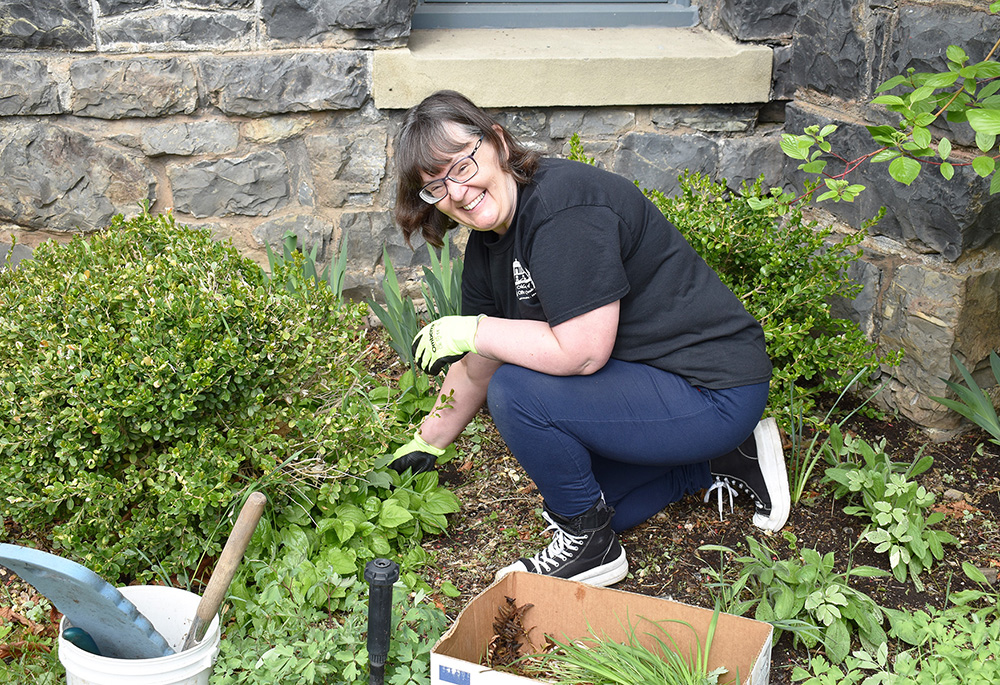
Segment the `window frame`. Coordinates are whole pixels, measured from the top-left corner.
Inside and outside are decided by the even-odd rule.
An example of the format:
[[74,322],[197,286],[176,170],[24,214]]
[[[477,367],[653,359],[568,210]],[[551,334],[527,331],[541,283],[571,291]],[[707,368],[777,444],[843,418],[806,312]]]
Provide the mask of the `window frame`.
[[584,28],[617,28],[640,27],[687,28],[697,26],[699,22],[699,9],[688,0],[630,0],[626,2],[608,2],[600,0],[548,0],[541,2],[534,0],[477,0],[473,2],[462,0],[419,0],[411,22],[413,30],[452,29]]

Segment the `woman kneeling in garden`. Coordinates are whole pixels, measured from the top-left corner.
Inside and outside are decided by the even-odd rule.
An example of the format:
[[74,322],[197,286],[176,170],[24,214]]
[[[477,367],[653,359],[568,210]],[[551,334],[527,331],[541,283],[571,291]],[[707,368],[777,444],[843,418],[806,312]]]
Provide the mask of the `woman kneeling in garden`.
[[442,90],[408,111],[395,149],[399,173],[396,218],[408,241],[415,232],[437,247],[457,223],[473,229],[466,250],[462,285],[463,315],[443,317],[423,328],[414,340],[416,364],[433,375],[449,365],[437,407],[425,417],[412,440],[395,452],[394,469],[428,470],[486,402],[505,443],[540,490],[553,537],[547,548],[498,570],[497,578],[518,569],[606,586],[627,575],[627,560],[616,534],[640,523],[685,495],[714,486],[740,490],[754,499],[756,526],[777,532],[789,513],[788,483],[778,432],[773,419],[762,420],[772,370],[760,325],[640,190],[624,178],[579,162],[537,156],[464,96]]

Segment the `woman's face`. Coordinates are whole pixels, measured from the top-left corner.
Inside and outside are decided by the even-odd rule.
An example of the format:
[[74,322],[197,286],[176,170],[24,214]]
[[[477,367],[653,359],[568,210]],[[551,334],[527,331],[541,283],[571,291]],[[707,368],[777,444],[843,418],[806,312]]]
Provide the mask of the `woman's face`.
[[[507,150],[499,150],[485,138],[473,157],[479,171],[465,183],[459,183],[446,179],[447,195],[434,205],[437,209],[458,223],[479,231],[492,231],[502,235],[506,232],[512,222],[516,208],[517,184],[513,177],[501,168],[499,155]],[[471,137],[456,125],[449,125],[455,141],[459,143],[467,139],[465,146],[453,156],[447,164],[436,170],[434,175],[421,174],[424,183],[439,179],[448,174],[454,162],[471,154],[479,137]]]

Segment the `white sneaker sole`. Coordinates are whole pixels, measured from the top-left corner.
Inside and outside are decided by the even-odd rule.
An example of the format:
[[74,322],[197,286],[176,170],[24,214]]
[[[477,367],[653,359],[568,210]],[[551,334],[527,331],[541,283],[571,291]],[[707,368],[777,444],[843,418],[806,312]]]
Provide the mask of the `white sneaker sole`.
[[782,449],[780,436],[775,419],[770,416],[760,422],[754,432],[757,445],[758,463],[771,499],[771,511],[769,517],[758,513],[753,516],[754,525],[766,531],[777,532],[781,530],[787,521],[790,511],[790,495],[788,477]]
[[[616,583],[625,578],[628,572],[628,565],[624,547],[619,557],[612,561],[573,576],[567,579],[601,587],[605,587]],[[521,560],[497,570],[494,581],[498,581],[510,573],[516,571],[528,572],[527,568]]]
[[621,553],[618,558],[601,566],[594,568],[570,578],[572,580],[602,587],[608,586],[617,583],[626,577],[628,570],[628,565],[624,548],[622,548]]

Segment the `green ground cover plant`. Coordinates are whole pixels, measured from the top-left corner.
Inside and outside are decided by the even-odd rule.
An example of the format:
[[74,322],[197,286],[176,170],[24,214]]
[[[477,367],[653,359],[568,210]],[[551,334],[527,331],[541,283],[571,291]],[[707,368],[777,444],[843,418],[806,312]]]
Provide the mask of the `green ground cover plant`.
[[[807,126],[801,135],[783,134],[781,146],[787,156],[800,161],[799,170],[815,178],[800,196],[774,189],[767,196],[752,199],[752,207],[783,214],[814,198],[818,201],[853,201],[866,187],[851,183],[848,177],[865,162],[885,164],[889,177],[907,186],[915,182],[924,169],[936,170],[945,180],[953,179],[957,167],[969,166],[979,178],[990,179],[989,194],[1000,193],[1000,176],[997,172],[997,138],[1000,133],[1000,63],[996,59],[999,39],[985,55],[971,56],[961,46],[949,45],[943,52],[945,69],[935,72],[917,72],[912,68],[881,83],[871,104],[898,116],[896,125],[867,125],[875,149],[851,160],[837,154],[833,142],[837,126]],[[846,672],[821,656],[813,660],[809,671],[797,667],[794,677],[810,685],[924,683],[981,683],[997,681],[995,650],[997,621],[987,622],[979,612],[969,617],[956,611],[928,608],[928,612],[908,613],[887,610],[893,636],[912,646],[890,659],[888,645],[868,646],[846,659]],[[945,554],[942,545],[957,542],[951,534],[929,528],[944,516],[926,513],[934,497],[908,478],[931,465],[917,456],[912,464],[896,464],[865,443],[862,458],[827,471],[841,496],[852,493],[863,501],[845,510],[872,521],[862,537],[890,556],[890,566],[897,580],[909,579],[918,590],[922,585],[919,575]],[[993,399],[979,387],[957,356],[954,361],[965,384],[943,379],[956,398],[931,398],[985,429],[999,445],[1000,431]],[[970,157],[957,155],[947,134],[942,134],[941,119],[947,120],[950,128],[968,126],[974,135],[975,145]],[[1000,383],[1000,358],[991,350],[990,361],[994,377]],[[971,565],[965,564],[966,575],[985,582],[985,577]],[[977,597],[995,609],[998,597]],[[1000,12],[1000,1],[989,3],[990,13]],[[830,436],[836,452],[840,437]]]
[[942,512],[930,512],[936,497],[915,481],[915,477],[931,468],[933,459],[918,452],[910,464],[893,462],[884,450],[885,440],[873,445],[863,439],[841,434],[839,427],[833,426],[826,444],[830,459],[835,465],[825,471],[825,480],[836,484],[835,497],[860,498],[860,503],[844,507],[847,513],[867,519],[869,523],[861,538],[875,546],[875,551],[887,555],[894,576],[898,581],[910,580],[919,591],[924,589],[919,575],[944,557],[944,544],[956,544],[957,540],[951,533],[931,528],[945,518]]
[[[869,596],[850,585],[852,577],[877,577],[887,575],[884,571],[868,566],[853,566],[842,572],[835,571],[834,553],[821,554],[812,548],[799,548],[794,534],[787,532],[782,534],[788,543],[790,555],[782,559],[774,548],[752,537],[746,537],[747,554],[737,556],[735,551],[725,546],[707,545],[700,549],[731,555],[738,568],[734,578],[723,570],[706,569],[702,571],[722,583],[733,583],[729,611],[744,616],[753,608],[753,618],[775,624],[777,641],[785,625],[795,625],[794,638],[810,649],[822,643],[825,655],[832,663],[841,663],[849,655],[852,634],[857,634],[866,647],[874,649],[887,640],[883,627],[883,611]],[[815,630],[801,629],[802,624],[813,626]],[[744,589],[748,598],[743,600]]]
[[[1000,594],[989,588],[986,577],[971,564],[965,563],[962,568],[966,576],[980,585],[982,589],[965,591],[951,596],[952,606],[942,609],[931,607],[913,612],[886,610],[890,625],[889,635],[896,640],[899,651],[890,659],[888,642],[884,643],[871,650],[858,650],[848,656],[842,667],[832,664],[820,654],[811,659],[809,671],[797,666],[792,678],[806,685],[944,685],[985,685],[1000,681],[1000,617],[997,609],[1000,605]],[[984,608],[972,609],[969,604],[978,600]]]

